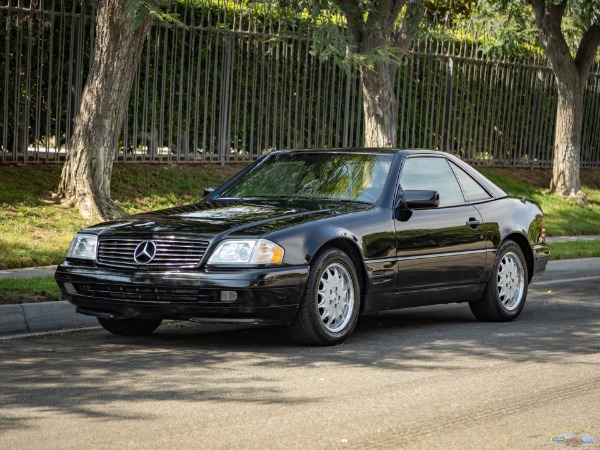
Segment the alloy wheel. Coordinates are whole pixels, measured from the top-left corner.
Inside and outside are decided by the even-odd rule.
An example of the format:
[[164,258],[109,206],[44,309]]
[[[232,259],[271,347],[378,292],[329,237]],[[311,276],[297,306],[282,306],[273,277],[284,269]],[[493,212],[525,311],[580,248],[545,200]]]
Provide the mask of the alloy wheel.
[[344,329],[351,319],[354,306],[355,297],[354,288],[351,276],[348,270],[341,263],[331,263],[323,272],[319,281],[318,290],[318,301],[317,305],[320,318],[323,324],[328,331],[334,333]]
[[498,266],[498,293],[500,301],[506,310],[511,311],[515,310],[519,305],[522,299],[525,285],[524,278],[524,271],[522,263],[519,257],[513,252],[509,250],[503,257]]

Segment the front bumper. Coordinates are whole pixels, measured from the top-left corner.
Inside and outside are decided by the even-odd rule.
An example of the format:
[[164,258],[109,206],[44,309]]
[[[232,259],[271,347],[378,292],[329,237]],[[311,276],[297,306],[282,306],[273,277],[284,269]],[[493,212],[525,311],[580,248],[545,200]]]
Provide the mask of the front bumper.
[[[216,270],[130,271],[78,265],[70,262],[66,262],[58,266],[55,277],[65,299],[77,306],[77,311],[83,314],[107,318],[128,318],[189,320],[200,323],[249,323],[282,324],[289,323],[296,311],[306,285],[309,270],[309,266]],[[224,291],[228,292],[226,301],[222,301]],[[231,302],[231,292],[237,298]]]

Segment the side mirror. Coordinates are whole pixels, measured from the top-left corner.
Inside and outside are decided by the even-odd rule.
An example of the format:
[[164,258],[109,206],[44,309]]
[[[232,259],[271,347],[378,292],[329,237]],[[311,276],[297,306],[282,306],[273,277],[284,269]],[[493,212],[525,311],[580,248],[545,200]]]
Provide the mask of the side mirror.
[[409,209],[414,209],[421,208],[428,209],[437,208],[439,205],[439,194],[437,191],[423,190],[404,190],[404,196],[403,205]]
[[209,187],[204,189],[204,198],[206,197],[216,190],[216,188],[214,187]]

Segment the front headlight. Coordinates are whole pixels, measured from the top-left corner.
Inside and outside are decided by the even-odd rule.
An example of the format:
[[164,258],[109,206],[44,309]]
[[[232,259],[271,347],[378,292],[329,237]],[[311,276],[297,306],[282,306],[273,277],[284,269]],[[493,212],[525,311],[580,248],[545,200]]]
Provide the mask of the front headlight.
[[98,239],[98,236],[90,234],[82,234],[77,234],[73,240],[67,253],[67,258],[88,259],[94,260],[96,257],[96,251]]
[[249,240],[225,240],[219,244],[209,259],[207,264],[278,264],[282,262],[284,254],[284,249],[280,246],[270,241],[263,239],[253,239]]

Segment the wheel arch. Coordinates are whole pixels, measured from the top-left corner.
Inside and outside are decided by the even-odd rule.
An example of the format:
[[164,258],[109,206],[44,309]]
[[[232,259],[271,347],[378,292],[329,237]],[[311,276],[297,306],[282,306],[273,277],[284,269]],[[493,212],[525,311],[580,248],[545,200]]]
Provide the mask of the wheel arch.
[[511,240],[517,244],[521,249],[526,261],[528,272],[528,282],[530,282],[532,278],[534,269],[534,258],[533,251],[529,243],[528,239],[524,235],[517,233],[511,233],[504,238],[501,245],[506,241]]

